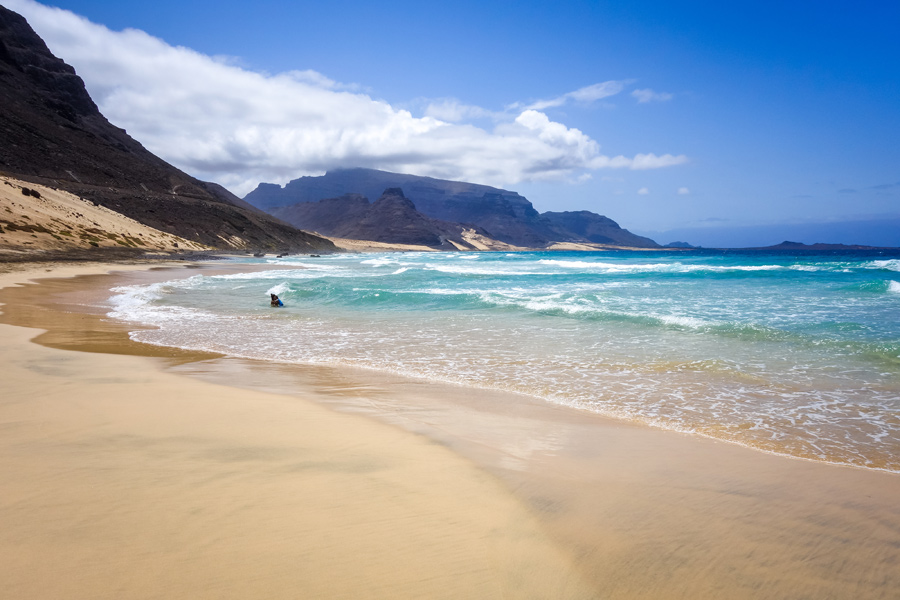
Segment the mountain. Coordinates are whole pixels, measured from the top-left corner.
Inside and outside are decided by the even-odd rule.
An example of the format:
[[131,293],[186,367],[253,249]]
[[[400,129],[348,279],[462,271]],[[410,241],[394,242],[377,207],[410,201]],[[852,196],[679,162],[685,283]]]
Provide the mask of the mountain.
[[548,212],[542,213],[543,217],[562,229],[576,234],[593,243],[646,248],[660,247],[657,243],[649,238],[636,235],[621,227],[613,220],[589,211],[567,211],[565,212]]
[[123,130],[109,123],[88,94],[81,79],[72,67],[53,55],[23,17],[0,5],[0,173],[67,191],[164,232],[216,248],[234,248],[312,250],[330,250],[335,248],[329,241],[298,230],[249,205],[217,184],[200,181],[170,165],[147,150]]
[[[564,215],[568,213],[539,213],[527,199],[515,192],[483,185],[360,168],[331,170],[322,176],[297,178],[283,187],[263,182],[243,199],[249,203],[264,210],[283,215],[276,208],[355,194],[368,198],[377,198],[385,188],[401,188],[420,213],[431,218],[454,223],[470,223],[481,228],[489,237],[512,245],[524,247],[545,247],[554,242],[590,242],[589,238],[561,224],[571,220],[564,216],[556,217],[547,215]],[[657,244],[651,240],[633,235],[605,217],[584,211],[581,215],[591,215],[591,235],[604,239],[603,244],[656,248]]]
[[273,184],[261,184],[243,199],[249,203],[269,212],[276,207],[337,197],[350,193],[355,193],[370,198],[377,198],[386,188],[402,188],[417,210],[427,216],[444,221],[460,223],[473,223],[490,232],[491,237],[513,245],[531,247],[543,246],[555,239],[550,224],[542,222],[539,214],[527,199],[514,192],[482,185],[360,168],[331,170],[321,177],[302,177],[290,182],[282,188]]
[[360,194],[348,194],[315,202],[304,202],[271,209],[272,214],[296,226],[334,237],[400,244],[406,244],[451,249],[475,249],[469,238],[474,234],[486,238],[486,233],[476,227],[446,222],[423,215],[405,195],[401,188],[389,188],[373,203]]
[[336,197],[349,193],[356,193],[369,198],[378,198],[386,188],[403,188],[406,194],[423,203],[466,197],[480,198],[485,194],[500,194],[528,202],[517,193],[482,185],[388,172],[363,168],[333,169],[322,176],[304,176],[290,182],[283,187],[268,183],[260,183],[257,189],[249,193],[244,199],[251,204],[263,209]]
[[49,259],[97,259],[95,248],[103,248],[103,260],[116,256],[132,257],[135,253],[185,251],[207,251],[209,247],[144,225],[119,213],[97,205],[65,191],[0,175],[0,263],[5,262],[34,260],[38,256]]
[[893,248],[888,248],[851,244],[853,245],[841,244],[821,243],[807,244],[799,242],[785,241],[775,245],[755,248],[746,248],[749,250],[776,250],[799,251],[832,251],[855,250],[868,250],[895,249]]

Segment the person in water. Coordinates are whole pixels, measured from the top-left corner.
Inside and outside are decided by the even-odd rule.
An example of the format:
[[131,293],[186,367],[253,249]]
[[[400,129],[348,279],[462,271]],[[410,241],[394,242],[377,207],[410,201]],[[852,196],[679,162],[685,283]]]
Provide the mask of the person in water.
[[270,293],[271,299],[271,306],[274,307],[282,307],[284,306],[282,302],[276,294],[272,293],[271,295]]

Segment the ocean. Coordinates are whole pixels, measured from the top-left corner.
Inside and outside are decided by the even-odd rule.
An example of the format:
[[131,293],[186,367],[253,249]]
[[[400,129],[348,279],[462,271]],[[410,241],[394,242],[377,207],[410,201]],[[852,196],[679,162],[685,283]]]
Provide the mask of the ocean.
[[[291,256],[278,259],[240,259],[259,266],[255,272],[206,276],[114,289],[109,316],[137,325],[130,335],[136,341],[267,361],[354,366],[464,386],[513,391],[554,403],[656,427],[715,438],[776,454],[900,473],[900,253],[849,251],[814,254],[735,252],[574,252],[338,254],[319,257]],[[286,307],[270,308],[268,293],[278,293]]]

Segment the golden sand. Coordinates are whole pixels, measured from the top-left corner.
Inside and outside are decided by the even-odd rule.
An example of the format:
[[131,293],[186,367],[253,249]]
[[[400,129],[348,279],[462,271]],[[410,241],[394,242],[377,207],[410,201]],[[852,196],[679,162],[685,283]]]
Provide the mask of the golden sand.
[[[157,358],[65,351],[58,348],[145,354],[150,349],[128,342],[121,325],[98,318],[90,305],[112,285],[191,275],[183,270],[54,281],[0,292],[5,321],[49,330],[38,345],[26,342],[36,331],[0,325],[0,353],[6,383],[0,404],[0,522],[8,524],[0,541],[0,577],[15,598],[171,598],[175,597],[408,598],[898,598],[900,589],[900,476],[783,458],[716,441],[617,422],[520,396],[432,384],[359,370],[279,365],[156,349]],[[0,277],[0,285],[27,278],[14,274]]]
[[0,175],[0,251],[12,253],[98,248],[140,248],[150,250],[207,250],[206,246],[147,226],[112,210],[85,200],[69,192]]
[[[564,554],[551,544],[534,518],[491,477],[443,447],[421,437],[359,417],[336,413],[299,398],[220,386],[164,372],[162,359],[65,351],[29,344],[36,331],[0,324],[0,361],[4,366],[0,421],[0,524],[0,576],[4,598],[591,598]],[[53,315],[46,313],[46,327],[53,327]]]

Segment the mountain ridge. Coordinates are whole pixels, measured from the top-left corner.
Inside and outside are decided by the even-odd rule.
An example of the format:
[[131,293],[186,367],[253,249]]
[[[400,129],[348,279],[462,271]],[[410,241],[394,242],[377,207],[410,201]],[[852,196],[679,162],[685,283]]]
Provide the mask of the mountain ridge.
[[539,213],[527,199],[516,192],[484,185],[361,168],[330,170],[321,176],[305,176],[291,181],[283,187],[265,182],[244,197],[248,203],[277,215],[284,215],[284,207],[319,202],[352,194],[368,198],[378,198],[386,188],[401,188],[419,212],[428,217],[450,223],[478,227],[489,237],[509,245],[532,248],[546,247],[558,242],[601,243],[617,246],[660,248],[654,240],[633,234],[606,217],[585,210],[577,213],[594,228],[586,236],[573,231],[566,224],[566,213]]
[[374,203],[361,194],[348,194],[315,202],[303,202],[271,209],[273,214],[289,223],[329,236],[340,238],[430,247],[435,248],[472,250],[480,248],[468,239],[473,235],[487,237],[486,232],[477,227],[442,221],[422,214],[406,196],[401,188],[387,188]]
[[21,15],[0,5],[0,135],[0,172],[19,179],[64,190],[162,231],[211,247],[223,249],[335,250],[330,241],[298,230],[255,208],[217,184],[201,181],[179,170],[147,150],[124,130],[113,125],[101,114],[74,68],[54,55]]

